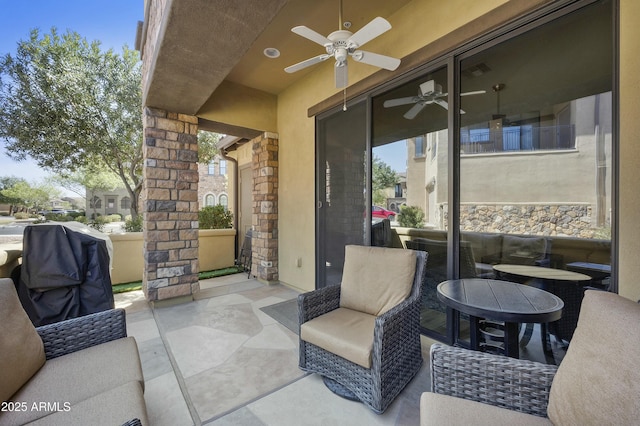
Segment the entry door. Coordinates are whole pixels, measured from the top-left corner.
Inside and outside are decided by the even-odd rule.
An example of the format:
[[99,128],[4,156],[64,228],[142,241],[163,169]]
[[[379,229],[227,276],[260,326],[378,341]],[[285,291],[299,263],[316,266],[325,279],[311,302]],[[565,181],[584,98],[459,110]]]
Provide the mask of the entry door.
[[349,107],[346,112],[341,110],[317,120],[317,153],[316,178],[317,212],[316,219],[317,271],[316,284],[317,288],[340,283],[344,262],[344,247],[349,244],[366,245],[369,230],[366,225],[370,217],[367,206],[367,181],[368,171],[366,120],[366,104],[364,101]]

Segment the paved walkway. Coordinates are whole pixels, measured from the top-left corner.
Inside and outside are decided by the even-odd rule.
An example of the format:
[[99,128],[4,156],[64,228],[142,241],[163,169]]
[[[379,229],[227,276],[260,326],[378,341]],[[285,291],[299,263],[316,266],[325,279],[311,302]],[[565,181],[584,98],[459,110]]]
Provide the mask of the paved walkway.
[[115,295],[117,307],[126,308],[128,334],[135,337],[138,343],[145,379],[145,398],[150,421],[153,426],[169,426],[209,424],[218,426],[231,425],[351,425],[419,425],[419,397],[429,386],[426,348],[423,354],[425,362],[419,374],[383,415],[377,415],[361,404],[340,398],[327,390],[319,376],[302,372],[298,367],[298,336],[264,313],[259,308],[297,297],[297,292],[282,285],[266,286],[240,273],[224,277],[200,281],[201,291],[193,302],[175,306],[151,309],[140,291]]

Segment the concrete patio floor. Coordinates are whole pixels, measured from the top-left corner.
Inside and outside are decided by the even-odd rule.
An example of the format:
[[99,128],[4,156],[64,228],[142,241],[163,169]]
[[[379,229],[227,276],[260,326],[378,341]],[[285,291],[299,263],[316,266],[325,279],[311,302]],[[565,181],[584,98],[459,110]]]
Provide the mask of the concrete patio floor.
[[297,297],[298,292],[281,285],[266,286],[240,273],[229,276],[200,281],[201,291],[193,302],[167,307],[151,308],[140,291],[115,295],[116,306],[126,309],[128,334],[137,339],[145,380],[145,398],[150,422],[152,426],[209,425],[419,425],[419,394],[429,389],[428,349],[423,347],[424,364],[420,372],[383,415],[377,415],[362,404],[340,398],[327,389],[318,375],[305,373],[298,368],[298,336],[259,309],[259,308]]

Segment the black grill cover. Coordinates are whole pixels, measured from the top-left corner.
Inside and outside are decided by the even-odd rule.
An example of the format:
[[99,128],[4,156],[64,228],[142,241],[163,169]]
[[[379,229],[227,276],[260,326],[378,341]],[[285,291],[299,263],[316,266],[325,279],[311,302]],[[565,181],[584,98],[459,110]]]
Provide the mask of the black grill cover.
[[35,327],[114,308],[114,301],[110,277],[111,241],[106,235],[76,222],[62,223],[50,223],[32,225],[25,227],[23,243],[23,258],[18,289],[21,302]]

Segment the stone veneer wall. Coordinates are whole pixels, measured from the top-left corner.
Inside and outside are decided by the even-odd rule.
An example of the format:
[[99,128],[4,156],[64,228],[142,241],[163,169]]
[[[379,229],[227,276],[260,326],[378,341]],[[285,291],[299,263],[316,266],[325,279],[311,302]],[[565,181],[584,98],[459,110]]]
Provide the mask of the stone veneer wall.
[[198,119],[194,116],[180,114],[147,107],[144,111],[144,142],[143,146],[144,166],[143,202],[144,232],[144,260],[143,289],[148,300],[155,301],[191,295],[199,290],[198,277],[199,268],[198,259],[198,148],[197,141]]
[[268,283],[275,283],[279,281],[278,270],[278,141],[278,136],[271,133],[265,133],[252,141],[253,147],[252,169],[253,175],[253,211],[252,224],[253,228],[252,241],[252,272],[260,281]]
[[497,205],[461,205],[460,222],[462,231],[483,232],[494,232],[514,234],[542,235],[547,236],[564,236],[584,238],[605,238],[601,231],[594,227],[594,221],[592,213],[592,206],[587,204],[565,205],[526,205],[501,204]]

